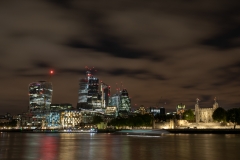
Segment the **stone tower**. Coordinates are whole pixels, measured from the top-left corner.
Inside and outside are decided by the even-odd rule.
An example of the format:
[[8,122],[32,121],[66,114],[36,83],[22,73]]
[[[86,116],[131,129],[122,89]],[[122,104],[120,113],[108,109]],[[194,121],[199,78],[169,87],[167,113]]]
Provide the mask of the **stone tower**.
[[199,101],[200,101],[197,97],[195,107],[195,113],[196,123],[198,124],[200,120],[199,113]]
[[213,105],[213,111],[217,109],[218,107],[217,98],[215,97],[214,99],[215,103]]

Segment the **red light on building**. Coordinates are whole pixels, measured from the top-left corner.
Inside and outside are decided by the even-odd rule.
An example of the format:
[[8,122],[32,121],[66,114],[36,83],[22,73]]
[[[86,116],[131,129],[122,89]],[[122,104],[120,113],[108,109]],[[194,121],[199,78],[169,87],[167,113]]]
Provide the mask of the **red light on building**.
[[52,70],[50,70],[50,74],[53,74],[55,72]]

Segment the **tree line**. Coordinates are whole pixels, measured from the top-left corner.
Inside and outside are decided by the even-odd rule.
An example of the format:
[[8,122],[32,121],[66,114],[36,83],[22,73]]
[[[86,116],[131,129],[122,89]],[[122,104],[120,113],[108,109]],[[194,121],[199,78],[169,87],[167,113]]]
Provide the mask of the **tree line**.
[[238,124],[240,124],[240,108],[233,108],[226,111],[224,108],[220,107],[219,107],[214,111],[212,116],[215,121],[222,122],[232,122],[234,125],[234,130],[236,126]]
[[[154,117],[150,114],[146,114],[142,115],[141,114],[138,114],[134,115],[130,115],[127,117],[120,117],[120,116],[111,120],[112,121],[108,122],[108,126],[125,127],[125,126],[134,127],[148,126],[152,126],[153,118]],[[93,122],[91,123],[96,124],[104,121],[103,120],[100,116],[99,116],[94,116],[93,118]]]
[[[169,120],[170,119],[181,119],[186,120],[190,122],[195,122],[195,117],[194,112],[190,109],[186,110],[185,110],[183,114],[179,115],[175,115],[171,114],[169,115],[165,115],[157,114],[154,116],[151,114],[147,114],[141,115],[143,114],[130,115],[127,117],[118,117],[111,120],[108,124],[110,126],[124,127],[125,126],[135,127],[146,126],[152,126],[153,122],[153,121],[158,122],[164,122]],[[227,110],[223,109],[222,107],[218,107],[213,113],[212,117],[214,121],[221,122],[232,122],[234,125],[234,130],[236,126],[236,125],[240,123],[240,108],[234,108]],[[102,117],[98,116],[94,116],[93,119],[93,123],[96,124],[104,121],[103,120]]]

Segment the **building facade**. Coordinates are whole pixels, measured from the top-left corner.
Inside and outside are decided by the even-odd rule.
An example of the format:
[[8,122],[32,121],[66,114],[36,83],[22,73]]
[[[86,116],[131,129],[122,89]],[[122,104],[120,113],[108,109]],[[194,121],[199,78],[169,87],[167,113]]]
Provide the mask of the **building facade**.
[[107,105],[109,100],[110,90],[110,86],[102,82],[99,82],[99,79],[93,76],[90,71],[87,71],[86,73],[86,77],[82,79],[80,79],[79,84],[79,94],[77,108],[81,110],[97,110],[106,108]]
[[131,111],[131,99],[129,98],[128,91],[125,89],[123,89],[120,93],[120,104],[118,110],[121,111],[127,111],[127,112]]
[[158,114],[161,115],[165,115],[165,108],[163,107],[150,107],[149,110],[149,112],[153,114],[154,116]]
[[213,107],[209,108],[200,108],[199,103],[199,99],[197,98],[195,106],[195,111],[196,123],[198,124],[199,122],[210,123],[208,122],[213,122],[213,120],[212,116],[214,111],[218,108],[218,104],[216,98],[214,99],[215,101],[213,105]]
[[42,112],[49,111],[51,102],[52,102],[52,94],[53,90],[52,88],[52,84],[51,82],[41,81],[37,81],[39,82],[34,82],[29,84],[29,112],[33,113],[36,112]]

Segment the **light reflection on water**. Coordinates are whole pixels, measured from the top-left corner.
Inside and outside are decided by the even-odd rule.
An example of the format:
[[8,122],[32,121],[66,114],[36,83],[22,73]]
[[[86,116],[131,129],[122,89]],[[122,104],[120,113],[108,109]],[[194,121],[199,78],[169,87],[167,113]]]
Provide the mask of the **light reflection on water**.
[[0,159],[13,159],[54,160],[91,159],[104,160],[108,159],[111,160],[116,159],[129,160],[138,159],[136,160],[173,159],[183,160],[192,159],[196,160],[209,159],[214,160],[237,159],[240,155],[239,149],[240,147],[240,135],[235,134],[231,135],[203,134],[187,134],[167,135],[160,137],[129,136],[123,135],[97,134],[64,133],[0,133]]

